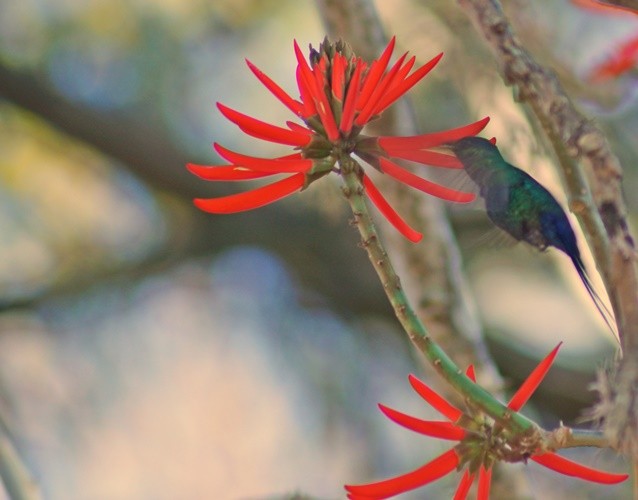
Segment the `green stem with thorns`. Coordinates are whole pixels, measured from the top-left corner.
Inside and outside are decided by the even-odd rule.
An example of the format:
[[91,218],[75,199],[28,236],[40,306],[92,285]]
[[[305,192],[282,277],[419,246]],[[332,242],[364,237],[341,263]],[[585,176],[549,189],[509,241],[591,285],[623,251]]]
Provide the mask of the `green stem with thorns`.
[[470,380],[464,373],[429,335],[425,327],[416,315],[407,298],[399,279],[381,242],[365,202],[362,181],[362,169],[354,159],[344,154],[338,159],[344,184],[343,191],[351,207],[354,217],[354,222],[358,229],[362,240],[361,245],[367,252],[370,260],[382,283],[386,294],[400,322],[412,342],[425,356],[438,373],[457,391],[498,422],[511,429],[521,432],[537,432],[538,428],[535,423],[520,414],[509,409],[483,388]]

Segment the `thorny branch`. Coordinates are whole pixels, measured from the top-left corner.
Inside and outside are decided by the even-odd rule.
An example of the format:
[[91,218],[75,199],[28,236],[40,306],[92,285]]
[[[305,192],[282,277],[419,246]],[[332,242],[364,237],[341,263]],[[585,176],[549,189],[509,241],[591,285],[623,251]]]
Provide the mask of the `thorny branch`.
[[[418,313],[427,325],[436,341],[448,352],[454,353],[455,361],[462,366],[473,364],[477,367],[483,385],[497,391],[503,386],[502,381],[490,360],[480,334],[480,326],[471,303],[469,288],[460,271],[460,253],[441,202],[432,197],[424,197],[409,189],[404,189],[399,183],[391,182],[384,185],[384,191],[392,197],[392,203],[404,213],[410,213],[410,223],[426,236],[426,244],[415,245],[400,237],[394,238],[394,230],[385,235],[390,247],[396,250],[395,259],[401,272],[403,282],[418,307]],[[329,37],[345,39],[364,59],[372,60],[383,48],[387,42],[383,27],[371,0],[316,0],[317,4]],[[374,133],[380,135],[409,135],[415,133],[415,122],[408,107],[398,104],[384,113],[383,118],[376,123]],[[378,181],[383,185],[384,178]]]
[[[389,235],[390,251],[396,250],[396,261],[401,272],[403,284],[418,306],[418,315],[430,326],[433,338],[448,352],[453,353],[456,361],[462,366],[473,364],[477,367],[482,384],[496,394],[503,385],[502,379],[490,359],[481,335],[479,322],[471,305],[469,287],[460,271],[460,252],[454,239],[452,230],[441,203],[431,197],[420,196],[412,190],[404,190],[400,184],[392,182],[384,186],[384,191],[393,196],[392,203],[403,212],[412,214],[410,220],[417,230],[426,235],[427,249],[422,245],[414,245],[401,238],[392,240],[393,231]],[[371,60],[385,47],[386,37],[383,27],[371,0],[315,0],[329,36],[335,38],[343,38],[363,57]],[[375,131],[387,135],[398,134],[408,135],[415,132],[415,121],[407,106],[398,104],[386,112],[379,126],[384,129]],[[505,475],[496,475],[495,480],[495,490],[507,491],[514,497],[522,497],[529,493],[527,485],[521,470]],[[435,288],[434,298],[431,292]]]

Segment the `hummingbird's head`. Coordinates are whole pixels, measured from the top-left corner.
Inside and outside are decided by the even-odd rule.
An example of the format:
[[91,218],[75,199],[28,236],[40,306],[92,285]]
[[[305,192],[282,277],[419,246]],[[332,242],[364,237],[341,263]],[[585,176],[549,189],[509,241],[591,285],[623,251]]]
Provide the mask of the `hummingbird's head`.
[[495,171],[494,167],[499,165],[504,161],[498,149],[493,142],[487,139],[479,137],[466,137],[459,140],[445,144],[443,148],[452,153],[457,157],[470,177],[480,184],[484,181]]
[[481,137],[476,137],[466,137],[459,140],[444,145],[449,151],[453,152],[466,168],[471,164],[500,161],[503,160],[499,150],[492,141]]
[[465,158],[470,161],[473,159],[477,159],[495,154],[500,154],[493,141],[479,137],[472,136],[463,138],[459,140],[443,144],[429,149],[447,154],[455,154],[463,163]]

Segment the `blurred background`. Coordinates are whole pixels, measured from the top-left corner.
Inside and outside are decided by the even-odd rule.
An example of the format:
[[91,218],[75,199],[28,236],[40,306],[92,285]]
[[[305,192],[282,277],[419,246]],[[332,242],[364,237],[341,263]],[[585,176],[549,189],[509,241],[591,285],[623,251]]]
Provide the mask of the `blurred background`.
[[[47,499],[261,499],[303,494],[318,498],[341,498],[344,483],[359,483],[412,470],[448,447],[413,435],[386,420],[375,407],[378,402],[424,418],[433,417],[407,384],[407,373],[422,373],[421,363],[399,329],[347,217],[337,185],[329,182],[257,212],[218,217],[198,213],[191,198],[222,195],[230,186],[208,184],[186,173],[185,162],[218,163],[211,142],[257,156],[278,154],[278,147],[245,137],[217,112],[216,101],[275,124],[292,118],[249,72],[243,58],[248,58],[283,87],[294,93],[293,37],[303,46],[320,43],[324,35],[314,1],[300,0],[0,0],[0,414],[20,454]],[[549,427],[576,422],[593,398],[587,387],[597,369],[614,356],[615,341],[606,330],[569,263],[562,255],[503,244],[478,208],[449,208],[490,348],[508,384],[515,386],[560,339],[566,341],[555,367],[527,410]],[[557,174],[539,136],[498,76],[495,63],[454,1],[377,2],[388,33],[396,34],[400,52],[408,50],[423,61],[444,50],[443,62],[411,95],[422,131],[451,128],[490,114],[489,136],[496,136],[505,156],[531,173],[564,201]],[[605,82],[587,82],[588,73],[638,30],[638,18],[590,12],[563,1],[512,1],[506,6],[522,40],[540,61],[553,67],[576,102],[603,127],[625,167],[627,203],[636,212],[638,118],[635,69]],[[627,498],[629,485],[601,488],[552,474],[531,464],[526,467],[536,498]],[[603,452],[576,450],[568,454],[590,465],[625,471],[622,460]],[[449,498],[455,479],[429,486],[430,498]]]

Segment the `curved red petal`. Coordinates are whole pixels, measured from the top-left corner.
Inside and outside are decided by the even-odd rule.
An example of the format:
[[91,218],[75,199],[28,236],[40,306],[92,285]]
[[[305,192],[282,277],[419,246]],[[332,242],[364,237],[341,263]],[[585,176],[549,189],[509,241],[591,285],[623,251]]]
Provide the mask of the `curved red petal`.
[[238,166],[246,167],[260,172],[279,173],[308,172],[312,167],[313,163],[311,159],[304,159],[297,155],[292,159],[267,159],[249,156],[234,152],[225,148],[219,144],[215,142],[214,147],[218,154],[228,161]]
[[355,124],[362,127],[373,115],[376,105],[383,96],[385,91],[391,86],[394,81],[394,79],[407,55],[407,53],[405,53],[397,60],[389,72],[386,73],[376,86],[364,107],[362,108],[360,113],[355,120]]
[[464,473],[453,498],[453,500],[465,500],[472,484],[474,480],[475,474],[470,474],[469,470],[466,469]]
[[392,54],[396,41],[396,37],[393,36],[384,51],[379,58],[373,61],[368,72],[363,80],[363,85],[356,104],[356,108],[360,110],[364,108],[386,69]]
[[385,158],[379,157],[379,164],[382,171],[399,181],[426,193],[446,200],[461,203],[472,202],[475,198],[474,194],[451,189],[426,180],[414,174]]
[[399,70],[391,83],[392,87],[404,80],[408,73],[410,72],[416,61],[416,56],[412,56]]
[[378,143],[390,156],[394,156],[398,150],[415,150],[424,149],[459,140],[465,137],[476,135],[485,128],[490,119],[488,116],[478,121],[461,127],[444,131],[432,133],[428,133],[415,136],[403,137],[395,137],[387,136],[378,138]]
[[340,125],[340,130],[346,135],[350,133],[353,125],[355,112],[355,105],[358,99],[361,74],[363,70],[363,62],[358,59],[352,76],[348,85]]
[[293,146],[306,146],[311,140],[311,134],[294,131],[267,123],[244,114],[226,106],[218,102],[217,106],[221,113],[229,120],[239,126],[242,131],[254,137],[272,142]]
[[323,82],[325,78],[320,66],[317,67],[317,72],[313,73],[295,39],[294,44],[295,55],[298,62],[298,83],[304,104],[308,104],[308,100],[314,101],[312,105],[319,116],[323,125],[329,140],[334,141],[339,138],[339,134],[332,110],[329,105],[324,89],[319,81]]
[[260,172],[232,165],[211,166],[188,163],[186,166],[189,171],[195,175],[205,180],[212,181],[235,181],[250,180],[272,175],[275,175],[272,173]]
[[444,416],[448,418],[451,422],[455,422],[462,416],[463,412],[449,403],[447,401],[414,375],[410,374],[408,378],[411,385],[416,392],[429,404],[440,413]]
[[329,140],[334,141],[339,138],[339,132],[334,115],[326,94],[327,86],[326,76],[322,69],[322,65],[316,65],[313,73],[315,81],[314,92],[317,110]]
[[286,121],[286,124],[291,130],[312,135],[312,130],[308,129],[308,128],[294,122],[290,121]]
[[351,494],[380,499],[387,498],[414,489],[424,486],[440,478],[453,471],[459,465],[459,458],[454,449],[452,449],[419,468],[406,474],[400,476],[375,483],[364,485],[346,485],[345,489]]
[[602,63],[596,66],[592,71],[590,75],[590,80],[599,81],[619,76],[635,67],[638,63],[638,38],[632,38],[619,47],[616,52]]
[[298,66],[305,78],[309,78],[312,73],[312,71],[301,50],[296,40],[293,40],[293,44],[295,55],[297,60]]
[[302,115],[303,106],[300,102],[295,100],[278,85],[264,73],[247,59],[246,62],[249,68],[266,88],[278,99],[296,115]]
[[476,383],[476,377],[474,367],[471,363],[466,370],[466,376],[471,380]]
[[331,76],[331,89],[333,98],[339,102],[343,102],[344,97],[345,75],[345,71],[347,64],[345,57],[341,54],[337,52],[334,56],[332,61]]
[[409,240],[415,243],[419,242],[422,238],[422,234],[415,230],[406,223],[391,206],[376,187],[368,176],[363,176],[363,183],[366,194],[381,213],[395,228]]
[[433,166],[445,168],[462,169],[463,165],[455,156],[433,151],[406,149],[404,150],[395,150],[390,156]]
[[563,342],[560,342],[536,367],[530,374],[512,397],[507,406],[514,411],[519,411],[528,400],[540,384],[550,368]]
[[312,93],[308,86],[307,80],[303,73],[302,69],[298,65],[296,72],[296,79],[299,92],[303,108],[302,115],[304,118],[308,118],[317,115],[317,112],[312,95]]
[[604,484],[614,484],[622,482],[628,478],[628,474],[615,474],[606,472],[596,469],[590,468],[567,459],[551,452],[540,455],[533,455],[530,459],[552,470],[565,475],[575,477],[589,481]]
[[250,191],[212,199],[195,199],[194,204],[203,211],[219,214],[226,214],[239,212],[258,208],[276,201],[299,190],[304,186],[306,175],[299,173],[265,186]]
[[412,74],[402,81],[397,83],[387,91],[383,98],[379,100],[373,114],[379,114],[410,90],[411,88],[423,78],[433,69],[443,56],[443,52],[432,59],[416,70]]
[[482,464],[479,470],[478,486],[477,493],[477,500],[489,500],[489,495],[491,483],[492,469],[490,468],[486,469]]
[[421,434],[436,438],[450,440],[455,440],[459,441],[465,437],[466,433],[464,429],[456,426],[450,422],[444,421],[429,421],[416,418],[393,409],[379,403],[380,410],[390,419],[396,423],[408,429]]

